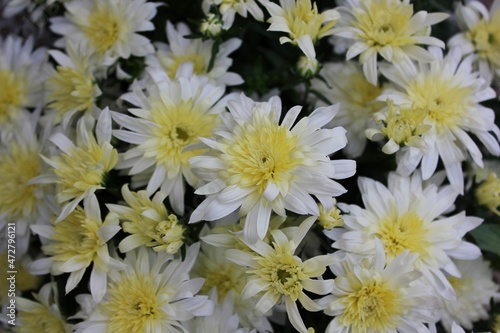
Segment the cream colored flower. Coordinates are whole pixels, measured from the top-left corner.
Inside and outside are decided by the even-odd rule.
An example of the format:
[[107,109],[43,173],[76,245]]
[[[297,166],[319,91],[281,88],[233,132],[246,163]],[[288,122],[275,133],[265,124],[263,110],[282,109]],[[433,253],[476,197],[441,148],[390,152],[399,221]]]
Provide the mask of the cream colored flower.
[[252,242],[263,239],[267,232],[272,211],[283,217],[287,216],[285,209],[303,215],[319,215],[319,209],[312,196],[316,196],[326,209],[330,210],[333,205],[333,198],[345,192],[344,188],[332,179],[341,179],[352,176],[355,172],[355,162],[351,160],[330,160],[328,156],[346,145],[345,130],[341,127],[323,128],[337,113],[338,105],[319,108],[294,124],[302,107],[296,106],[289,110],[283,120],[279,123],[282,108],[280,97],[273,97],[267,102],[255,102],[242,94],[238,100],[227,103],[230,113],[224,114],[223,125],[216,130],[212,139],[200,139],[212,150],[206,154],[190,158],[191,164],[203,177],[207,184],[197,189],[195,193],[208,196],[195,210],[190,217],[190,223],[205,220],[210,221],[220,219],[238,209],[241,217],[245,216],[244,233],[247,241]]
[[448,14],[440,13],[429,13],[421,11],[414,14],[413,7],[409,0],[349,0],[346,7],[337,8],[341,14],[341,19],[336,35],[356,41],[346,53],[346,59],[349,60],[359,55],[359,60],[363,67],[363,71],[368,81],[376,86],[378,80],[377,59],[378,54],[389,63],[397,63],[404,66],[412,60],[431,62],[433,58],[430,53],[419,45],[432,45],[444,48],[444,44],[441,40],[430,36],[430,26],[447,19]]
[[278,31],[287,33],[289,37],[280,37],[280,43],[291,43],[298,46],[305,55],[310,59],[315,59],[316,55],[314,45],[319,39],[333,34],[333,28],[341,15],[334,9],[326,10],[320,14],[316,3],[309,0],[280,0],[280,6],[270,1],[261,0],[261,4],[266,7],[271,16],[267,21],[271,24],[267,31]]

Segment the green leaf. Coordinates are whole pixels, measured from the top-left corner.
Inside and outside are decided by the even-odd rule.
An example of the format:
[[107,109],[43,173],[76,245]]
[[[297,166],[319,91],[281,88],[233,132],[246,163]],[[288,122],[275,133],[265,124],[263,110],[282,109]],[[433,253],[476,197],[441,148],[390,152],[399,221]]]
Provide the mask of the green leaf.
[[476,241],[477,245],[483,250],[491,252],[496,254],[500,256],[500,224],[484,224],[470,232]]

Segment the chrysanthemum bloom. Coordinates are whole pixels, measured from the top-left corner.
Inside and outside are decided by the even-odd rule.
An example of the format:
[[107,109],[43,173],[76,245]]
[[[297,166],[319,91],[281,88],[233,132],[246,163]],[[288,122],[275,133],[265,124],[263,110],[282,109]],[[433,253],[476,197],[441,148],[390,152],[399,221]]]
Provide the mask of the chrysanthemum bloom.
[[449,185],[440,187],[432,183],[423,184],[419,171],[410,177],[403,177],[393,173],[389,173],[388,186],[367,178],[360,178],[358,182],[365,208],[354,205],[339,204],[340,208],[349,214],[343,214],[344,228],[336,228],[330,231],[325,231],[326,235],[334,240],[333,247],[349,252],[367,256],[376,256],[376,243],[380,238],[388,263],[392,262],[397,256],[406,250],[418,255],[415,261],[416,269],[420,270],[430,282],[439,287],[439,291],[446,297],[453,297],[453,290],[441,270],[459,278],[460,273],[450,258],[469,260],[479,257],[482,253],[477,246],[463,240],[463,236],[482,222],[481,218],[466,216],[464,211],[447,218],[442,215],[452,208],[458,193]]
[[268,0],[261,0],[261,4],[265,6],[271,16],[267,21],[271,24],[267,31],[276,31],[288,33],[288,37],[280,37],[280,43],[285,43],[289,42],[298,46],[305,55],[310,59],[315,59],[316,55],[314,45],[319,39],[333,34],[333,28],[341,15],[334,9],[328,9],[319,14],[316,2],[311,3],[311,0],[280,0],[280,6]]
[[18,333],[69,333],[73,332],[73,326],[66,322],[63,317],[57,304],[57,288],[55,283],[47,283],[42,287],[38,293],[33,295],[36,301],[33,301],[25,298],[17,297],[15,302],[18,312],[16,322],[13,332]]
[[[184,212],[184,203],[185,181],[192,186],[199,186],[200,180],[192,173],[189,158],[202,154],[208,149],[198,149],[184,150],[189,144],[199,143],[199,137],[211,137],[215,127],[220,123],[220,115],[224,110],[228,96],[222,99],[224,88],[210,83],[208,78],[190,75],[171,80],[160,69],[150,71],[151,80],[146,80],[147,84],[143,92],[139,83],[134,84],[133,92],[125,94],[122,99],[138,107],[128,109],[135,117],[113,112],[113,120],[126,129],[117,130],[113,131],[114,136],[133,145],[123,156],[117,167],[123,169],[130,169],[128,173],[132,176],[132,187],[138,187],[148,184],[146,190],[150,195],[158,189],[168,194],[169,201],[174,211],[181,216]],[[190,64],[184,64],[181,69],[189,69]]]
[[126,268],[122,271],[110,271],[108,288],[104,298],[84,322],[77,325],[78,332],[85,333],[132,332],[185,332],[180,323],[196,316],[210,316],[213,311],[213,303],[204,296],[196,295],[203,284],[203,278],[190,279],[189,272],[196,258],[199,248],[199,243],[188,248],[185,260],[178,259],[174,260],[172,256],[164,252],[157,253],[142,247],[128,253],[124,261]]
[[338,9],[341,14],[341,19],[336,34],[355,41],[346,53],[346,59],[350,60],[360,54],[359,62],[363,65],[363,71],[368,81],[376,86],[378,80],[377,59],[378,55],[390,63],[405,65],[413,60],[432,61],[433,57],[429,52],[419,45],[432,45],[444,48],[445,44],[441,40],[430,36],[430,26],[447,19],[448,14],[442,13],[429,13],[421,11],[414,14],[413,7],[409,0],[347,0],[348,7],[339,7]]
[[255,315],[263,315],[284,300],[288,317],[295,329],[302,333],[309,333],[298,310],[297,301],[308,311],[319,311],[323,309],[306,294],[303,290],[319,295],[325,295],[333,289],[333,280],[325,280],[321,279],[322,274],[326,271],[326,267],[337,261],[332,255],[321,255],[302,261],[295,253],[298,246],[315,221],[317,217],[308,217],[292,234],[286,235],[280,230],[271,230],[272,240],[272,246],[258,239],[256,244],[245,242],[255,253],[249,253],[245,251],[234,249],[226,250],[226,257],[231,261],[239,265],[248,267],[249,279],[242,292],[242,300],[255,296],[260,298],[254,309]]
[[0,145],[0,231],[7,237],[7,223],[15,223],[16,229],[16,245],[17,255],[21,256],[28,250],[30,235],[30,225],[47,219],[50,215],[49,203],[51,202],[50,189],[40,184],[31,184],[30,180],[35,177],[40,176],[44,171],[43,161],[39,155],[42,150],[42,145],[38,140],[37,122],[39,118],[33,115],[26,118],[24,123],[19,125],[9,138]]
[[[228,298],[231,298],[232,310],[239,318],[240,324],[244,327],[251,328],[255,328],[263,332],[273,330],[266,316],[256,316],[252,311],[258,301],[258,297],[254,297],[243,300],[241,296],[247,280],[246,268],[229,261],[224,255],[226,247],[216,247],[204,242],[201,245],[201,250],[192,271],[193,276],[206,278],[200,294],[208,295],[214,292],[216,293],[215,299],[220,304],[226,303]],[[218,234],[218,239],[228,238],[232,236],[231,234]],[[209,235],[207,229],[203,229],[201,233],[202,239]],[[228,240],[229,244],[232,241]]]
[[257,21],[264,21],[264,14],[263,12],[255,0],[203,0],[202,4],[202,8],[205,14],[209,14],[211,5],[217,5],[219,11],[222,16],[223,24],[222,28],[227,31],[233,24],[235,19],[236,13],[246,18],[249,12]]
[[36,225],[32,227],[33,231],[41,237],[43,242],[42,251],[50,257],[34,261],[30,266],[30,270],[35,274],[48,274],[59,275],[65,273],[70,273],[65,289],[67,294],[74,289],[81,280],[87,268],[92,264],[93,268],[90,277],[90,290],[95,301],[99,302],[106,292],[107,274],[110,270],[118,270],[123,268],[120,262],[110,256],[108,250],[108,242],[120,229],[118,217],[115,213],[108,213],[103,222],[101,218],[101,212],[97,198],[93,195],[84,199],[84,210],[79,206],[70,214],[61,221],[57,222],[53,220],[52,226]]
[[335,118],[337,124],[346,128],[348,144],[344,149],[345,154],[352,158],[359,157],[363,153],[367,140],[365,134],[365,130],[373,123],[372,118],[373,114],[383,108],[384,104],[375,100],[382,93],[382,87],[373,85],[366,80],[359,65],[353,62],[345,63],[325,63],[321,69],[320,74],[324,80],[316,79],[311,80],[311,90],[315,91],[319,93],[329,101],[327,102],[317,98],[317,105],[321,106],[325,106],[333,101],[340,103],[339,111]]
[[59,64],[47,82],[48,99],[49,101],[47,113],[52,117],[51,122],[55,124],[62,122],[63,128],[67,128],[72,118],[77,112],[81,112],[86,115],[90,115],[93,109],[96,98],[101,95],[101,91],[95,81],[92,71],[93,65],[87,50],[83,47],[76,47],[70,42],[66,45],[67,55],[59,51],[53,50],[48,52]]
[[129,190],[128,185],[123,185],[122,190],[122,195],[128,206],[113,204],[106,204],[108,209],[116,214],[122,222],[123,231],[130,234],[121,241],[119,245],[119,250],[123,253],[130,251],[140,246],[152,247],[155,252],[165,251],[171,254],[175,254],[184,243],[184,234],[185,228],[183,224],[179,222],[177,216],[168,212],[163,202],[167,195],[161,192],[157,192],[151,200],[146,191],[132,192]]
[[7,134],[13,132],[13,124],[19,122],[25,122],[18,119],[23,116],[26,118],[27,108],[34,108],[43,104],[44,86],[43,82],[46,78],[46,50],[43,48],[33,50],[34,38],[29,38],[25,41],[18,37],[9,36],[4,39],[0,38],[0,137],[4,140]]
[[441,322],[449,332],[454,321],[469,330],[473,329],[473,323],[479,320],[489,319],[489,307],[491,299],[500,297],[499,291],[499,286],[493,282],[493,273],[490,267],[490,263],[482,258],[465,261],[458,260],[454,262],[461,274],[460,278],[450,276],[448,279],[453,287],[457,296],[456,300],[442,300],[443,304],[443,310],[441,316]]
[[383,251],[379,246],[375,256],[370,259],[366,258],[361,258],[347,254],[341,262],[335,263],[329,267],[336,276],[331,294],[321,299],[319,303],[326,308],[324,313],[330,316],[335,316],[326,329],[325,333],[377,333],[393,332],[395,333],[430,332],[424,324],[438,320],[436,313],[438,312],[437,301],[432,297],[432,293],[423,283],[419,283],[420,273],[413,267],[418,255],[412,254],[407,250],[402,252],[388,264]]
[[180,66],[185,63],[191,63],[193,67],[193,74],[200,76],[207,76],[216,83],[220,85],[237,85],[243,83],[241,76],[228,70],[232,63],[232,59],[227,56],[233,52],[241,46],[241,40],[237,38],[232,38],[220,44],[218,52],[214,56],[213,65],[210,69],[209,67],[212,56],[212,50],[214,42],[210,40],[194,39],[184,38],[192,33],[187,25],[183,23],[179,23],[175,26],[167,21],[166,31],[169,44],[159,43],[154,44],[158,50],[156,54],[148,56],[146,62],[149,66],[162,68],[168,75],[171,80],[175,79]]
[[244,227],[245,238],[251,242],[261,239],[266,235],[272,210],[282,217],[286,216],[286,209],[301,215],[319,215],[318,205],[310,195],[315,195],[328,211],[333,207],[333,198],[346,192],[345,188],[331,178],[340,179],[352,176],[355,172],[355,160],[330,160],[328,156],[346,146],[345,130],[341,127],[330,129],[322,129],[337,113],[338,105],[319,108],[312,112],[309,117],[303,117],[297,124],[293,125],[302,107],[296,106],[289,110],[279,125],[282,110],[281,101],[276,95],[267,102],[258,103],[242,94],[238,101],[229,101],[228,106],[230,113],[223,115],[223,124],[215,131],[213,139],[202,138],[203,143],[213,149],[207,154],[191,158],[191,165],[198,170],[207,184],[198,189],[195,193],[209,196],[192,213],[189,223],[204,220],[210,221],[222,218],[239,208],[240,216],[246,216]]
[[423,113],[414,112],[412,108],[395,106],[392,100],[386,100],[387,107],[372,115],[373,120],[378,124],[380,128],[369,128],[365,130],[365,134],[368,139],[375,141],[380,141],[388,138],[386,143],[382,146],[382,151],[387,154],[393,154],[405,147],[414,147],[424,151],[428,148],[422,135],[433,127],[422,122],[427,114]]
[[418,67],[413,64],[382,69],[382,73],[394,83],[395,88],[386,90],[378,100],[391,99],[395,105],[406,110],[410,110],[416,114],[415,119],[424,116],[420,124],[431,126],[422,136],[427,148],[409,147],[399,150],[397,154],[398,166],[397,171],[403,175],[409,175],[421,163],[423,179],[428,179],[434,174],[440,157],[444,165],[448,179],[457,192],[463,193],[464,179],[461,163],[470,155],[476,165],[483,167],[482,155],[478,145],[471,138],[467,132],[473,133],[490,153],[497,156],[500,154],[500,146],[498,141],[500,131],[495,124],[495,114],[492,109],[482,106],[481,102],[495,97],[495,91],[472,69],[470,56],[462,60],[460,48],[453,48],[445,58],[439,48],[429,48],[430,53],[436,58],[429,64],[421,62]]
[[103,189],[107,174],[116,164],[118,160],[118,154],[115,148],[110,144],[111,136],[111,117],[108,108],[104,108],[99,116],[95,130],[96,136],[88,129],[84,118],[80,119],[77,125],[77,133],[76,144],[62,133],[57,133],[51,136],[50,140],[63,152],[59,155],[49,158],[42,156],[43,160],[51,167],[50,172],[35,178],[31,182],[36,183],[56,184],[56,199],[58,204],[64,204],[58,217],[57,221],[61,220],[74,210],[77,205],[85,198],[94,194],[96,190]]
[[141,0],[111,0],[107,1],[93,0],[77,0],[65,3],[65,16],[51,18],[51,31],[63,36],[54,45],[58,47],[64,47],[66,41],[70,40],[76,44],[81,43],[99,57],[104,64],[109,65],[119,58],[128,59],[131,55],[141,57],[154,52],[154,48],[149,39],[137,33],[138,32],[154,30],[154,25],[150,21],[156,14],[158,4]]
[[481,76],[490,82],[495,75],[500,75],[500,0],[495,0],[492,5],[489,12],[482,2],[478,1],[471,1],[464,5],[459,1],[456,11],[456,20],[460,28],[463,32],[457,34],[448,41],[449,48],[459,46],[465,55],[473,53],[475,58],[474,61],[478,66]]
[[[250,329],[241,327],[238,314],[234,310],[233,297],[228,297],[223,301],[219,301],[215,290],[211,290],[209,297],[215,304],[214,310],[211,316],[197,317],[183,323],[183,326],[186,330],[186,332],[195,333],[255,333],[258,332],[254,329],[250,331]],[[268,330],[258,330],[264,332],[272,332],[272,329]]]
[[500,203],[500,180],[496,174],[492,172],[475,190],[475,195],[479,204],[485,206],[489,209],[496,214],[500,216],[500,209],[499,211]]

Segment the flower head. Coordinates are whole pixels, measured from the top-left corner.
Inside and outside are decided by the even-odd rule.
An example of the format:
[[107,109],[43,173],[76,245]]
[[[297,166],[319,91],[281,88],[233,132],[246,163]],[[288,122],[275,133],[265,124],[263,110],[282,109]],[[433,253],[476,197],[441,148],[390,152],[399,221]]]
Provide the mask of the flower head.
[[483,319],[487,319],[489,316],[488,312],[491,299],[499,297],[499,287],[493,280],[493,273],[489,262],[480,257],[474,260],[456,260],[454,261],[462,277],[457,277],[449,276],[448,279],[454,289],[457,296],[456,300],[450,300],[442,299],[443,306],[442,309],[441,321],[444,327],[449,331],[452,329],[452,323],[455,322],[468,330],[473,329],[473,322]]
[[18,311],[18,319],[19,321],[14,328],[14,333],[68,333],[73,332],[73,326],[67,323],[64,319],[57,304],[57,295],[55,283],[46,283],[40,290],[38,294],[33,294],[35,301],[29,300],[25,298],[17,297],[16,299],[16,303]]
[[271,15],[271,18],[267,20],[271,24],[267,31],[279,31],[288,33],[288,37],[280,37],[280,43],[285,43],[289,42],[298,46],[305,55],[310,59],[316,59],[314,45],[319,39],[333,34],[333,28],[341,16],[336,10],[332,9],[319,13],[316,3],[309,0],[280,0],[280,6],[270,1],[261,1]]
[[199,137],[210,137],[220,121],[220,115],[224,110],[227,98],[220,99],[224,92],[224,87],[212,85],[206,77],[189,76],[189,78],[181,77],[171,80],[162,72],[158,70],[151,72],[152,81],[143,92],[138,82],[134,85],[133,92],[126,94],[121,98],[140,108],[132,108],[128,110],[136,117],[113,112],[113,120],[126,129],[117,130],[113,131],[114,136],[123,141],[128,142],[134,145],[123,156],[123,160],[118,164],[118,168],[130,169],[129,174],[136,175],[139,181],[132,177],[132,185],[147,184],[146,190],[150,195],[159,189],[167,194],[173,209],[176,213],[182,215],[184,211],[184,195],[185,181],[192,186],[198,186],[200,180],[193,173],[189,164],[189,158],[202,154],[207,149],[185,149],[188,145],[199,143]]
[[320,295],[324,295],[330,292],[333,286],[332,280],[324,280],[320,278],[325,271],[327,266],[334,263],[335,259],[329,255],[318,256],[303,261],[294,253],[298,246],[315,221],[316,217],[310,217],[299,226],[292,235],[288,237],[280,230],[271,230],[272,240],[272,246],[260,240],[254,244],[246,243],[254,252],[253,254],[240,250],[232,249],[226,250],[226,257],[231,261],[237,264],[248,267],[249,279],[242,292],[242,298],[245,299],[254,296],[261,297],[254,309],[256,315],[261,315],[267,312],[275,305],[284,300],[288,316],[293,326],[301,333],[309,333],[299,313],[296,302],[299,301],[307,311],[318,311],[322,308],[311,299],[303,290],[309,291]]
[[340,127],[329,129],[322,129],[336,114],[338,105],[316,109],[309,117],[304,117],[294,127],[293,125],[302,107],[296,106],[289,110],[280,125],[281,101],[278,97],[273,97],[267,102],[258,103],[241,94],[239,101],[231,101],[228,105],[230,113],[224,115],[222,126],[215,131],[213,139],[201,139],[204,143],[212,149],[208,154],[191,158],[190,163],[201,172],[208,183],[196,191],[197,194],[205,194],[209,197],[194,210],[189,222],[220,219],[239,208],[240,216],[246,216],[244,231],[246,239],[253,242],[264,237],[268,230],[270,216],[272,211],[282,216],[286,216],[285,209],[301,214],[319,215],[318,207],[311,195],[315,195],[328,211],[333,207],[333,198],[347,191],[343,187],[331,178],[338,179],[349,177],[355,173],[355,162],[351,160],[330,160],[328,156],[346,145],[345,130]]
[[167,195],[161,192],[157,192],[151,200],[146,191],[131,192],[126,184],[122,188],[122,195],[128,206],[112,204],[107,204],[108,209],[118,215],[119,219],[122,220],[123,231],[131,235],[124,238],[119,244],[119,248],[122,253],[130,251],[140,246],[152,247],[156,252],[165,251],[171,254],[175,254],[184,243],[184,235],[185,227],[178,221],[177,216],[168,212],[163,202]]
[[81,46],[78,48],[68,41],[67,48],[68,55],[56,50],[48,51],[51,55],[59,64],[54,72],[48,81],[48,99],[50,100],[48,113],[53,115],[52,122],[56,124],[62,121],[63,127],[67,127],[73,115],[78,112],[82,112],[88,114],[93,110],[95,99],[102,93],[96,83],[92,73],[93,65],[89,55],[86,54],[87,50]]
[[347,254],[343,260],[330,266],[331,270],[336,276],[331,294],[318,301],[325,308],[324,313],[335,317],[327,327],[326,333],[341,332],[372,333],[395,332],[403,333],[417,330],[421,332],[430,332],[423,323],[436,321],[437,302],[419,281],[421,274],[413,267],[417,254],[410,254],[408,250],[401,253],[388,264],[385,259],[384,251],[379,247],[376,256],[369,260],[365,258],[361,260],[354,256]]
[[96,197],[92,195],[84,200],[84,208],[78,207],[61,221],[52,223],[52,226],[37,225],[33,227],[33,231],[47,240],[42,247],[43,252],[50,258],[36,260],[31,266],[34,273],[46,273],[50,272],[55,275],[70,273],[66,286],[66,294],[74,289],[81,280],[87,268],[93,264],[90,282],[90,290],[96,302],[100,301],[106,291],[107,274],[110,270],[123,268],[117,260],[110,257],[108,250],[108,242],[120,229],[118,218],[116,214],[110,212],[102,222],[100,208]]
[[389,99],[404,111],[415,122],[417,133],[419,124],[431,127],[421,135],[426,147],[409,147],[398,152],[398,172],[405,175],[410,175],[421,161],[423,180],[427,179],[434,174],[440,157],[450,182],[458,192],[463,193],[464,179],[461,164],[469,154],[476,165],[483,167],[482,154],[478,146],[467,133],[473,133],[492,155],[500,155],[500,131],[495,124],[495,115],[492,109],[482,106],[480,102],[493,98],[495,93],[476,72],[472,72],[471,57],[462,60],[460,48],[453,48],[445,58],[439,48],[428,49],[435,58],[430,64],[420,62],[418,67],[413,64],[406,66],[398,66],[382,69],[383,74],[395,84],[395,88],[386,90],[378,99],[384,101]]
[[485,206],[496,214],[500,216],[500,209],[499,211],[500,203],[500,180],[495,173],[491,172],[485,180],[476,188],[475,195],[477,199],[479,204]]
[[418,172],[410,177],[403,177],[393,173],[389,174],[388,187],[370,179],[360,177],[359,184],[365,208],[354,205],[340,205],[342,210],[351,214],[344,214],[344,230],[337,228],[324,233],[336,241],[332,246],[347,252],[368,256],[376,256],[376,245],[379,240],[385,251],[384,255],[389,263],[406,250],[413,254],[419,254],[414,261],[416,269],[420,269],[425,276],[436,276],[429,282],[442,286],[440,291],[447,297],[453,297],[451,285],[447,283],[441,269],[456,277],[461,275],[450,258],[456,258],[469,260],[477,258],[481,253],[478,247],[462,239],[465,234],[482,223],[482,219],[467,216],[462,212],[449,217],[441,216],[452,207],[458,194],[450,184],[442,187],[432,183],[424,184]]
[[311,90],[318,93],[328,101],[317,99],[317,105],[324,106],[331,104],[335,101],[340,104],[338,113],[334,119],[337,124],[346,128],[348,144],[343,150],[346,155],[351,158],[359,157],[363,153],[367,140],[364,132],[373,122],[372,118],[373,114],[383,108],[384,104],[375,100],[382,92],[383,87],[379,85],[373,85],[366,80],[359,65],[351,61],[346,63],[324,63],[319,74],[324,80],[317,78],[311,80]]
[[238,85],[244,82],[238,74],[227,71],[232,64],[232,59],[227,56],[233,52],[241,46],[241,40],[236,38],[230,39],[220,44],[218,51],[214,56],[212,67],[210,68],[212,56],[212,50],[215,42],[211,40],[193,39],[184,38],[192,32],[187,25],[183,23],[179,23],[175,26],[171,23],[167,21],[166,31],[169,44],[159,43],[156,44],[158,51],[153,55],[147,57],[147,64],[151,67],[163,69],[171,80],[175,79],[180,68],[186,63],[191,63],[192,69],[192,74],[199,76],[206,76],[219,85]]
[[474,60],[483,78],[490,82],[494,76],[500,74],[500,1],[496,0],[491,6],[489,12],[481,1],[471,1],[464,5],[460,1],[455,11],[457,22],[462,31],[451,38],[447,43],[450,48],[458,46],[462,49],[465,55],[474,54]]
[[[33,51],[34,39],[29,37],[25,42],[20,37],[9,36],[4,39],[0,37],[0,136],[3,140],[8,134],[13,132],[13,126],[19,122],[24,122],[27,114],[27,108],[34,108],[43,105],[44,85],[44,81],[46,77],[47,66],[46,59],[46,51],[43,47]],[[22,116],[23,121],[19,121]]]
[[338,8],[342,16],[337,35],[357,41],[348,50],[346,56],[348,60],[360,55],[359,61],[363,66],[363,72],[370,83],[376,85],[378,80],[377,61],[377,54],[390,63],[406,64],[413,59],[424,61],[432,61],[432,55],[419,45],[432,45],[444,48],[444,42],[434,37],[430,37],[430,26],[446,19],[449,14],[439,13],[429,13],[421,11],[414,14],[413,7],[409,0],[349,0],[347,7]]
[[215,5],[218,6],[218,10],[222,16],[223,25],[222,28],[227,31],[233,24],[235,19],[236,13],[246,18],[249,12],[257,21],[264,21],[264,13],[260,8],[255,0],[203,0],[202,4],[202,8],[206,15],[211,11],[211,6]]
[[50,140],[62,151],[59,155],[48,158],[42,156],[44,161],[51,166],[50,173],[42,175],[32,180],[33,183],[52,183],[56,185],[56,199],[58,204],[64,204],[57,221],[62,220],[85,198],[94,194],[96,190],[104,188],[107,173],[114,168],[118,159],[118,154],[115,148],[110,144],[111,136],[111,118],[108,108],[102,110],[95,129],[96,135],[89,131],[84,118],[79,119],[76,144],[71,141],[68,137],[61,133],[57,133],[51,136]]
[[65,3],[66,13],[64,17],[55,17],[51,19],[51,31],[64,36],[56,42],[56,46],[64,47],[65,41],[70,40],[76,43],[83,42],[86,48],[90,49],[92,53],[96,54],[105,64],[109,65],[119,58],[127,59],[131,56],[144,56],[154,52],[153,44],[147,38],[138,34],[137,32],[154,30],[154,26],[150,21],[156,14],[157,4],[140,0],[112,0],[108,1],[90,0],[78,0]]
[[180,323],[196,316],[204,316],[211,315],[213,311],[213,303],[207,300],[207,296],[196,296],[204,281],[200,278],[191,279],[189,273],[199,251],[199,244],[190,246],[183,262],[179,259],[173,260],[173,257],[165,252],[156,253],[144,247],[128,252],[124,262],[126,268],[121,271],[112,271],[109,275],[109,282],[107,291],[103,299],[85,321],[76,326],[83,333],[128,332],[185,332]]

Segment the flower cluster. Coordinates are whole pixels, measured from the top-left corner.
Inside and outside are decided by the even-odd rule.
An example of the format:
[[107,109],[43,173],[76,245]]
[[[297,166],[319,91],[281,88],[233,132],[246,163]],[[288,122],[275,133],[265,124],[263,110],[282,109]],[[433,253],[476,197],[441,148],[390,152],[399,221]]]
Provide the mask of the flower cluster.
[[[2,19],[12,29],[0,39],[0,241],[15,246],[15,261],[10,247],[1,249],[0,296],[1,332],[46,333],[127,333],[131,332],[214,333],[320,332],[335,333],[456,333],[500,330],[500,220],[500,98],[500,1],[452,0],[446,2],[398,0],[192,0],[12,0],[3,7]],[[9,280],[16,273],[15,291]],[[31,23],[30,30],[17,22]]]

